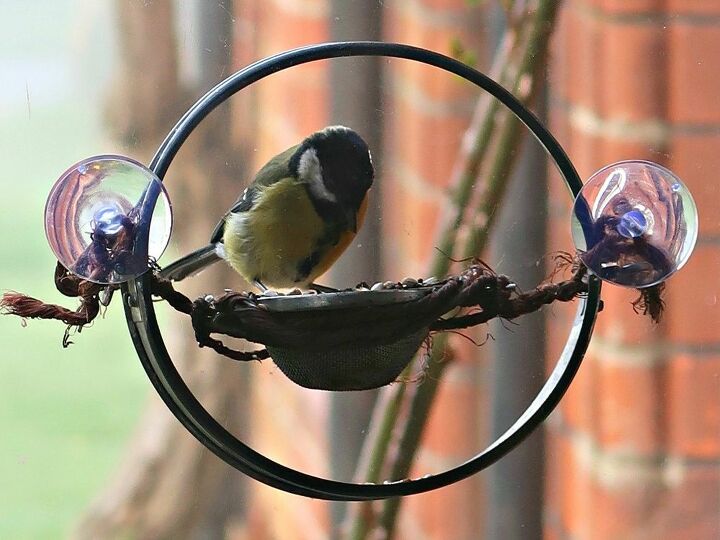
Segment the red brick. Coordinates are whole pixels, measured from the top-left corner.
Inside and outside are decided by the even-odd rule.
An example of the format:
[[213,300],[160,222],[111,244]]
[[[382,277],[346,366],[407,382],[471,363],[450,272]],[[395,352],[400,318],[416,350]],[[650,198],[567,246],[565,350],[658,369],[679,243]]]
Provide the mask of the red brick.
[[590,131],[592,130],[578,128],[576,120],[571,120],[569,131],[569,135],[573,141],[572,146],[572,152],[569,156],[579,175],[583,182],[587,180],[591,175],[605,164],[602,146],[604,142],[603,137]]
[[[651,465],[638,464],[638,475],[632,475],[633,463],[611,463],[606,466],[621,468],[610,475],[622,475],[610,483],[608,477],[601,474],[602,468],[590,449],[583,448],[582,438],[569,438],[563,435],[552,436],[549,455],[553,468],[552,501],[557,497],[561,524],[567,535],[574,538],[634,538],[633,533],[637,534],[655,509],[663,493],[660,470],[655,478]],[[608,458],[612,460],[623,458]]]
[[544,540],[561,540],[566,537],[557,525],[545,522],[543,529],[543,536],[542,536]]
[[602,162],[601,167],[617,161],[626,160],[643,160],[652,161],[662,165],[666,165],[665,161],[667,160],[669,154],[667,150],[668,143],[664,137],[656,137],[656,133],[643,140],[643,138],[633,139],[618,139],[610,137],[606,137],[602,142],[600,157]]
[[[449,72],[411,60],[393,59],[386,64],[385,73],[390,77],[401,80],[405,80],[413,84],[422,91],[430,102],[447,102],[457,108],[470,108],[476,99],[486,92],[472,83]],[[432,44],[420,43],[424,47],[450,56],[449,44],[443,47],[437,47]]]
[[572,4],[579,7],[584,5],[591,6],[604,14],[610,14],[614,15],[621,14],[630,14],[635,15],[648,13],[653,14],[659,13],[663,8],[663,0],[633,0],[629,1],[625,0],[574,0]]
[[424,47],[442,54],[449,55],[453,52],[453,45],[457,42],[468,52],[476,54],[481,66],[488,57],[488,49],[482,45],[487,37],[487,24],[478,11],[470,12],[466,11],[465,14],[445,12],[444,17],[428,18],[419,17],[417,10],[407,9],[407,4],[393,4],[399,9],[390,9],[386,31],[386,39],[392,39],[410,44]]
[[662,449],[664,430],[663,418],[658,406],[666,396],[662,366],[630,365],[624,362],[612,360],[606,361],[598,360],[597,365],[596,397],[600,398],[597,403],[598,415],[593,431],[593,439],[604,449],[630,451],[636,454],[651,456],[658,454]]
[[[327,70],[308,70],[309,66],[300,66],[275,75],[257,84],[258,97],[256,107],[263,112],[262,120],[258,124],[256,144],[258,150],[255,154],[257,168],[261,166],[267,159],[286,148],[295,144],[311,133],[327,125],[328,106],[328,89],[325,83]],[[293,89],[289,95],[288,89]]]
[[720,25],[699,25],[677,24],[669,28],[669,47],[668,110],[669,118],[674,122],[706,124],[720,124],[720,108],[718,101],[720,90]]
[[558,490],[560,521],[562,527],[570,538],[587,538],[587,534],[590,516],[594,510],[590,496],[591,479],[586,471],[580,464],[569,437],[557,435],[555,438],[549,458],[557,463]]
[[720,394],[720,356],[694,358],[688,355],[681,355],[674,358],[668,365],[668,440],[671,454],[693,458],[716,459],[720,457]]
[[[271,523],[266,517],[266,510],[256,496],[251,498],[245,522],[245,536],[240,536],[239,540],[262,539],[271,538]],[[265,486],[253,489],[253,494],[257,491],[262,490]],[[233,536],[231,540],[236,540]]]
[[570,387],[560,403],[559,407],[562,414],[563,424],[575,432],[589,434],[595,429],[599,422],[599,418],[601,402],[600,386],[597,373],[598,369],[596,361],[590,357],[586,357]]
[[[550,104],[554,101],[562,101],[568,98],[567,89],[570,85],[569,78],[574,75],[569,68],[567,59],[571,53],[569,47],[571,26],[568,20],[571,16],[570,10],[564,7],[559,10],[555,31],[551,37],[548,50],[549,60],[547,68],[548,92]],[[558,109],[554,107],[550,107],[548,111],[551,126],[555,124],[555,115]]]
[[674,14],[682,14],[687,15],[691,14],[698,15],[720,15],[720,4],[715,0],[666,0],[667,10]]
[[457,159],[462,137],[469,124],[467,115],[438,116],[425,114],[422,110],[402,100],[398,100],[395,107],[396,123],[399,135],[394,155],[408,165],[420,179],[443,190],[449,186]]
[[[480,396],[476,382],[482,370],[477,366],[456,364],[448,367],[432,408],[423,441],[423,448],[429,450],[433,455],[446,460],[448,464],[456,465],[465,461],[480,451],[482,438],[479,428],[488,422],[479,419],[483,412],[479,405]],[[437,467],[433,467],[428,470],[423,470],[417,474],[438,473]],[[458,376],[453,376],[453,371],[459,371]]]
[[666,31],[661,26],[651,25],[620,25],[608,24],[603,26],[601,43],[603,47],[602,52],[595,52],[603,62],[603,77],[596,80],[602,88],[602,104],[598,111],[601,116],[633,120],[638,119],[658,118],[663,116],[665,104],[665,51]]
[[449,108],[470,110],[479,96],[483,95],[484,91],[471,83],[455,75],[431,66],[409,60],[395,59],[387,63],[385,70],[386,75],[393,86],[404,85],[399,88],[409,87],[417,92],[421,92],[428,103],[444,105]]
[[457,484],[418,496],[406,498],[400,520],[401,528],[396,536],[398,538],[423,538],[429,540],[460,539],[480,538],[482,534],[482,509],[484,505],[481,476],[477,475]]
[[[384,183],[382,187],[382,194],[384,205],[388,210],[384,213],[383,222],[383,229],[388,240],[388,255],[400,263],[400,271],[404,273],[400,278],[410,275],[421,275],[427,271],[429,258],[434,255],[432,239],[436,238],[436,231],[439,218],[439,211],[437,201],[424,195],[412,186],[402,181],[400,175],[393,175],[387,174],[384,178]],[[404,260],[393,257],[392,252],[398,248],[403,243]]]
[[411,38],[406,42],[415,44],[412,38],[433,39],[432,33],[449,29],[459,32],[475,29],[475,34],[469,34],[468,38],[470,43],[479,43],[482,38],[483,31],[487,26],[486,20],[483,16],[485,10],[481,8],[468,9],[467,4],[463,6],[461,0],[444,0],[414,1],[390,3],[387,16],[388,23],[385,27],[386,39]]
[[233,56],[232,61],[235,69],[239,69],[248,65],[257,59],[258,56],[256,46],[257,40],[260,33],[259,20],[259,9],[258,2],[252,1],[234,4],[235,28],[233,35]]
[[[297,468],[308,473],[323,476],[328,476],[328,442],[325,436],[327,423],[327,407],[329,394],[301,389],[285,377],[275,365],[266,361],[253,372],[254,380],[253,396],[257,411],[266,411],[262,417],[262,421],[253,422],[249,444],[256,450],[285,465]],[[304,441],[302,446],[291,444],[295,439]]]
[[[460,1],[453,5],[442,0],[442,6],[422,6],[420,2],[394,3],[386,14],[386,40],[420,46],[447,55],[452,55],[452,46],[455,41],[459,41],[464,48],[477,56],[477,66],[481,68],[487,64],[489,48],[484,45],[487,35],[483,30],[486,25],[482,9],[469,9]],[[419,84],[430,98],[437,100],[451,99],[456,102],[465,101],[472,95],[479,93],[475,86],[447,72],[414,61],[392,60],[388,62],[388,71],[394,75],[406,77]],[[432,16],[433,12],[440,16]]]
[[[574,198],[567,185],[555,168],[553,164],[549,164],[549,189],[554,195],[548,198],[548,216],[552,223],[553,228],[549,231],[548,236],[565,243],[572,242],[570,225],[571,221],[571,210]],[[570,244],[566,249],[567,251],[571,246]]]
[[[297,3],[290,2],[283,6],[276,2],[260,2],[259,25],[261,29],[259,44],[259,48],[263,55],[278,53],[288,49],[312,43],[327,41],[329,36],[327,17],[316,14],[317,10],[287,9]],[[321,0],[317,5],[325,4],[325,0]]]
[[[551,105],[547,113],[548,119],[547,126],[555,138],[560,144],[568,155],[572,155],[572,150],[573,140],[570,134],[570,125],[567,110],[563,107],[563,103],[560,96],[558,96],[554,86],[549,89],[549,101]],[[554,163],[550,162],[548,168],[548,173],[550,177],[550,185],[552,190],[561,185],[562,179]]]
[[555,62],[553,69],[556,91],[573,105],[579,105],[594,112],[597,116],[631,120],[663,117],[665,105],[665,71],[666,57],[664,50],[666,31],[661,25],[645,25],[615,24],[589,15],[586,11],[575,9],[566,9],[561,18],[561,30],[554,48],[554,55],[559,61]]
[[[451,370],[446,375],[450,381],[457,381],[462,385],[468,383],[473,385],[476,389],[488,384],[487,371],[492,368],[489,350],[485,346],[490,338],[488,336],[488,324],[463,330],[463,334],[476,342],[474,343],[459,335],[451,336],[451,359],[458,367],[452,366]],[[482,388],[481,397],[487,398],[488,388]]]
[[[546,259],[545,261],[546,275],[548,279],[560,262],[554,258],[562,252],[571,256],[576,252],[571,238],[569,212],[568,212],[559,217],[552,218],[549,228],[551,233],[548,237],[548,243]],[[558,281],[566,279],[571,275],[571,270],[559,269],[553,280]]]
[[720,234],[720,220],[717,215],[720,202],[720,190],[714,180],[720,170],[720,135],[696,135],[679,133],[673,136],[670,154],[673,158],[668,166],[686,183],[692,194],[698,209],[700,229],[700,234]]
[[548,330],[548,337],[546,351],[548,368],[553,369],[566,345],[570,329],[574,322],[578,306],[577,302],[572,302],[568,303],[555,303],[549,306],[542,308],[546,318],[546,326]]
[[603,287],[602,294],[604,309],[598,316],[595,329],[595,334],[603,336],[606,342],[613,345],[619,345],[623,344],[636,345],[648,344],[661,338],[663,327],[652,322],[649,317],[634,312],[632,304],[640,295],[636,290],[605,283]]
[[[549,446],[550,468],[547,475],[551,481],[548,494],[550,503],[559,500],[564,525],[572,536],[583,538],[648,538],[675,538],[684,532],[687,538],[710,538],[716,536],[720,524],[717,520],[720,478],[720,470],[717,466],[701,465],[666,464],[667,469],[654,468],[652,460],[637,463],[638,475],[632,475],[633,461],[608,465],[622,468],[614,473],[622,476],[607,484],[607,477],[599,476],[596,481],[590,481],[585,470],[587,463],[583,466],[577,461],[579,448],[570,444],[564,436],[552,435]],[[708,433],[717,434],[717,426],[704,426]],[[717,396],[717,387],[710,394]]]
[[592,490],[594,511],[591,517],[592,532],[587,538],[632,538],[695,539],[716,538],[720,532],[720,522],[717,518],[717,509],[720,502],[720,468],[709,466],[689,466],[680,464],[675,472],[666,471],[662,476],[644,481],[638,478],[619,488],[610,489],[599,486]]
[[[268,159],[279,152],[295,144],[311,133],[327,125],[327,87],[319,82],[313,74],[308,74],[308,82],[300,83],[299,79],[307,73],[306,66],[301,66],[266,79],[257,85],[257,102],[254,106],[263,111],[261,120],[256,131],[256,151],[254,156],[258,168]],[[320,78],[325,72],[315,72]],[[288,89],[292,89],[292,93],[288,94]],[[303,107],[297,104],[303,102]]]
[[720,342],[720,304],[712,276],[720,267],[720,249],[713,245],[699,245],[691,256],[687,264],[667,281],[665,320],[671,341],[689,344],[716,344]]
[[627,131],[623,131],[623,124],[617,122],[617,118],[606,118],[594,115],[591,111],[573,109],[569,112],[567,136],[572,143],[568,151],[570,157],[582,180],[587,181],[590,176],[601,168],[617,161],[631,159],[643,159],[662,163],[666,158],[665,144],[662,137],[658,138],[656,132],[648,133],[632,133],[633,125],[629,123]]
[[557,459],[559,450],[558,447],[562,435],[560,431],[562,427],[559,422],[552,420],[544,424],[545,446],[545,454],[551,458],[547,459],[546,466],[544,473],[545,478],[544,493],[547,510],[547,518],[544,522],[552,524],[555,529],[559,529],[559,515],[558,511],[560,499],[561,484],[560,481],[560,471],[561,461]]
[[[444,14],[455,12],[461,15],[469,13],[467,0],[417,0],[418,4],[428,8],[439,10]],[[407,2],[407,4],[411,4],[411,2]]]
[[646,538],[662,538],[666,540],[710,539],[720,537],[720,519],[718,519],[718,509],[720,505],[720,467],[713,465],[681,466],[678,479],[673,479],[665,492],[657,501],[650,516],[640,529]]
[[267,536],[251,536],[251,538],[279,538],[291,540],[305,540],[309,538],[325,538],[329,527],[329,511],[330,505],[324,501],[310,499],[288,494],[273,488],[262,485],[258,485],[253,491],[258,507],[262,508]]
[[[554,87],[554,91],[565,100],[592,110],[600,110],[603,100],[604,71],[606,67],[603,55],[603,25],[596,20],[583,17],[576,9],[566,9],[562,11],[556,37],[557,42],[554,65],[561,65],[556,77],[557,83]],[[550,68],[552,73],[555,68]]]
[[600,486],[594,485],[590,491],[590,495],[592,502],[592,512],[588,515],[590,530],[586,537],[598,540],[616,538],[642,538],[649,518],[653,515],[663,492],[659,481],[655,480],[644,481],[639,477],[630,481],[621,487],[609,490]]
[[546,456],[553,456],[553,459],[547,459],[543,476],[544,480],[543,507],[543,532],[542,538],[546,540],[560,540],[569,536],[561,524],[560,506],[562,485],[561,487],[560,469],[561,463],[559,459],[555,459],[558,454],[558,435],[555,429],[551,428],[546,428],[545,433],[545,450]]

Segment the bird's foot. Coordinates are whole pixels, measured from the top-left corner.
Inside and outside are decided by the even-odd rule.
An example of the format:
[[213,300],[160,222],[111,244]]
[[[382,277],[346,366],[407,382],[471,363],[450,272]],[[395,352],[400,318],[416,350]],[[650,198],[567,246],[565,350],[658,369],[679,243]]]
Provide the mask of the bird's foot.
[[262,292],[266,292],[268,289],[260,280],[256,279],[251,283]]

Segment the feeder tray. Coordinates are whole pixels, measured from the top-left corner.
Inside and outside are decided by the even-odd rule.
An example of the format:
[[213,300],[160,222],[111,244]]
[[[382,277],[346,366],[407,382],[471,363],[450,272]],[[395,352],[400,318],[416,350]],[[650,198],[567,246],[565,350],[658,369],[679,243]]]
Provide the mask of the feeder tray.
[[263,344],[279,369],[294,382],[306,388],[335,391],[362,390],[378,388],[394,382],[430,334],[429,325],[442,311],[447,304],[437,297],[438,285],[410,289],[370,290],[356,290],[284,296],[257,296],[253,294],[231,292],[217,299],[207,296],[196,300],[192,306],[191,316],[198,342],[202,345],[208,342],[211,333],[225,335]]
[[[294,382],[308,388],[337,391],[374,389],[393,382],[407,365],[431,331],[453,330],[471,327],[498,317],[510,320],[537,310],[542,306],[557,301],[569,301],[587,293],[588,285],[584,267],[578,266],[571,279],[556,283],[545,283],[530,291],[521,293],[507,276],[496,274],[482,263],[475,263],[458,275],[432,285],[384,290],[355,290],[310,295],[268,296],[230,292],[216,299],[211,296],[202,297],[192,303],[165,281],[165,292],[158,291],[158,296],[181,298],[182,310],[190,315],[198,344],[214,346],[222,355],[228,350],[209,335],[220,334],[263,344],[275,363]],[[252,353],[237,353],[236,359],[259,359]],[[464,314],[463,308],[472,308],[474,313]],[[457,309],[455,316],[445,315]]]
[[[368,343],[365,338],[352,343],[340,344],[318,351],[282,346],[266,345],[272,360],[287,377],[300,386],[313,389],[341,391],[379,388],[395,381],[429,335],[429,328],[425,326],[398,339],[389,338],[378,343]],[[344,320],[359,311],[375,311],[379,308],[403,304],[422,298],[431,291],[431,286],[417,289],[376,291],[347,291],[310,295],[263,297],[258,298],[258,304],[267,308],[269,312],[306,318],[311,312],[321,312],[335,320]]]

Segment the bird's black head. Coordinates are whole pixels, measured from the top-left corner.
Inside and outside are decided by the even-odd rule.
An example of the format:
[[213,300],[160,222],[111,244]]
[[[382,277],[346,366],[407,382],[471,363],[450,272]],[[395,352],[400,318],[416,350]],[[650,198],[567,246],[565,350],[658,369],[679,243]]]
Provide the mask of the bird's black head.
[[312,197],[321,203],[336,204],[349,211],[357,211],[374,179],[374,168],[367,143],[354,131],[344,126],[331,126],[315,133],[306,138],[292,157],[290,163],[290,170],[300,179],[307,184]]

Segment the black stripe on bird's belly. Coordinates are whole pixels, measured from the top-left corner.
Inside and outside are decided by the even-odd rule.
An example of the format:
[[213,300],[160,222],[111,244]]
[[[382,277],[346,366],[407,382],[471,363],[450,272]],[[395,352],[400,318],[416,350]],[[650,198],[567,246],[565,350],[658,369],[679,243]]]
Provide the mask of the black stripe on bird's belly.
[[330,250],[337,245],[340,240],[341,229],[338,227],[328,227],[323,236],[319,239],[310,255],[297,264],[297,275],[295,281],[298,283],[304,282],[311,275],[318,265],[322,263],[325,256],[329,254]]
[[297,275],[295,281],[298,283],[305,281],[314,269],[320,262],[323,250],[316,248],[310,255],[299,263],[297,267]]

